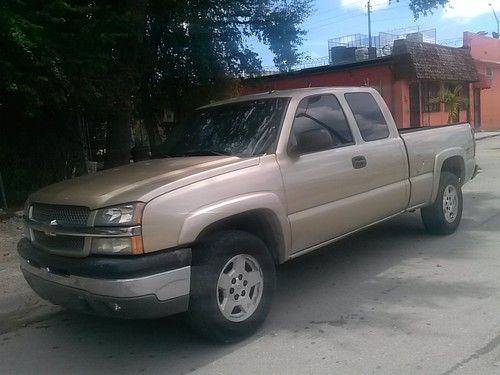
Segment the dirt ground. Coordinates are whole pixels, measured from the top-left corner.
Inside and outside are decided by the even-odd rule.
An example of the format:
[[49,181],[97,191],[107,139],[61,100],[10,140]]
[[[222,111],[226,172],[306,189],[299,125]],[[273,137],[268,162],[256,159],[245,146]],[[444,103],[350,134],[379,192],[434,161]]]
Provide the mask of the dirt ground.
[[0,220],[0,333],[22,326],[32,321],[59,310],[59,308],[39,298],[30,288],[24,279],[20,270],[16,247],[19,240],[23,235],[23,225],[21,217],[14,217]]

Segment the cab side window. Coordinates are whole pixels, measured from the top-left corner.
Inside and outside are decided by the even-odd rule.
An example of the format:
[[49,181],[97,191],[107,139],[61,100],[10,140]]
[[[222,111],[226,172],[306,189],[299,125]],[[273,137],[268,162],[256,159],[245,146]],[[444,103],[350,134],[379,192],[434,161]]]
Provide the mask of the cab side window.
[[389,129],[386,121],[379,106],[371,94],[366,92],[360,92],[356,93],[346,93],[345,98],[355,118],[362,137],[366,141],[373,141],[386,138],[389,136]]
[[315,152],[321,151],[346,145],[353,144],[353,137],[344,113],[336,97],[330,94],[305,97],[299,104],[292,127],[292,131],[290,143],[295,147],[299,154]]

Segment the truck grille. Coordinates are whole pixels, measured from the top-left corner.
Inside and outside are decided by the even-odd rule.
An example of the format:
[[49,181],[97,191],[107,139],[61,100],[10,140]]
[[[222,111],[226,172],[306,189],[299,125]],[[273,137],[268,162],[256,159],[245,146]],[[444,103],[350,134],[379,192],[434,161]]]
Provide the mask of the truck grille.
[[56,226],[77,226],[81,227],[86,226],[91,211],[87,207],[77,206],[56,205],[42,204],[33,204],[32,211],[32,219],[38,222],[49,224],[55,220],[56,220]]
[[40,231],[33,230],[33,240],[34,244],[46,249],[51,250],[69,252],[76,252],[83,252],[85,237],[69,236],[62,235],[50,236]]

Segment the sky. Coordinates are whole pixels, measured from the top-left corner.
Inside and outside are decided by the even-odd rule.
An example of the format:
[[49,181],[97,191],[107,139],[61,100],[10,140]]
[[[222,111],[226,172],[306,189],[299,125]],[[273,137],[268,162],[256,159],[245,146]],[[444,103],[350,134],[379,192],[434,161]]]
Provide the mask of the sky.
[[[408,6],[409,0],[392,1],[390,5],[388,0],[372,0],[372,35],[377,35],[381,32],[410,27],[420,26],[420,30],[436,29],[437,42],[458,47],[462,45],[461,41],[463,32],[468,31],[476,32],[483,31],[491,32],[496,30],[497,26],[490,3],[496,11],[498,17],[500,17],[500,0],[451,0],[445,9],[440,8],[431,15],[423,16],[416,20]],[[334,38],[357,33],[368,34],[367,7],[367,0],[314,0],[313,5],[314,9],[313,13],[302,25],[303,29],[307,31],[300,52],[312,59],[316,59],[328,56],[328,39]],[[265,46],[254,44],[255,49],[262,59],[262,65],[269,68],[273,67],[273,55]]]

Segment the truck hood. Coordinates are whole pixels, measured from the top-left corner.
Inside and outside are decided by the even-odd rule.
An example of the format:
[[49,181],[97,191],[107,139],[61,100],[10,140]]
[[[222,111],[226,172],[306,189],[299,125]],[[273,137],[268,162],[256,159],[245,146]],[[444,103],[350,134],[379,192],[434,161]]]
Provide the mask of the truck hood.
[[36,192],[30,197],[30,201],[41,203],[84,206],[93,209],[124,203],[136,201],[148,202],[158,196],[168,192],[199,181],[259,164],[259,158],[241,158],[230,156],[199,156],[191,157],[156,159],[136,163],[95,173],[64,181],[48,186]]

